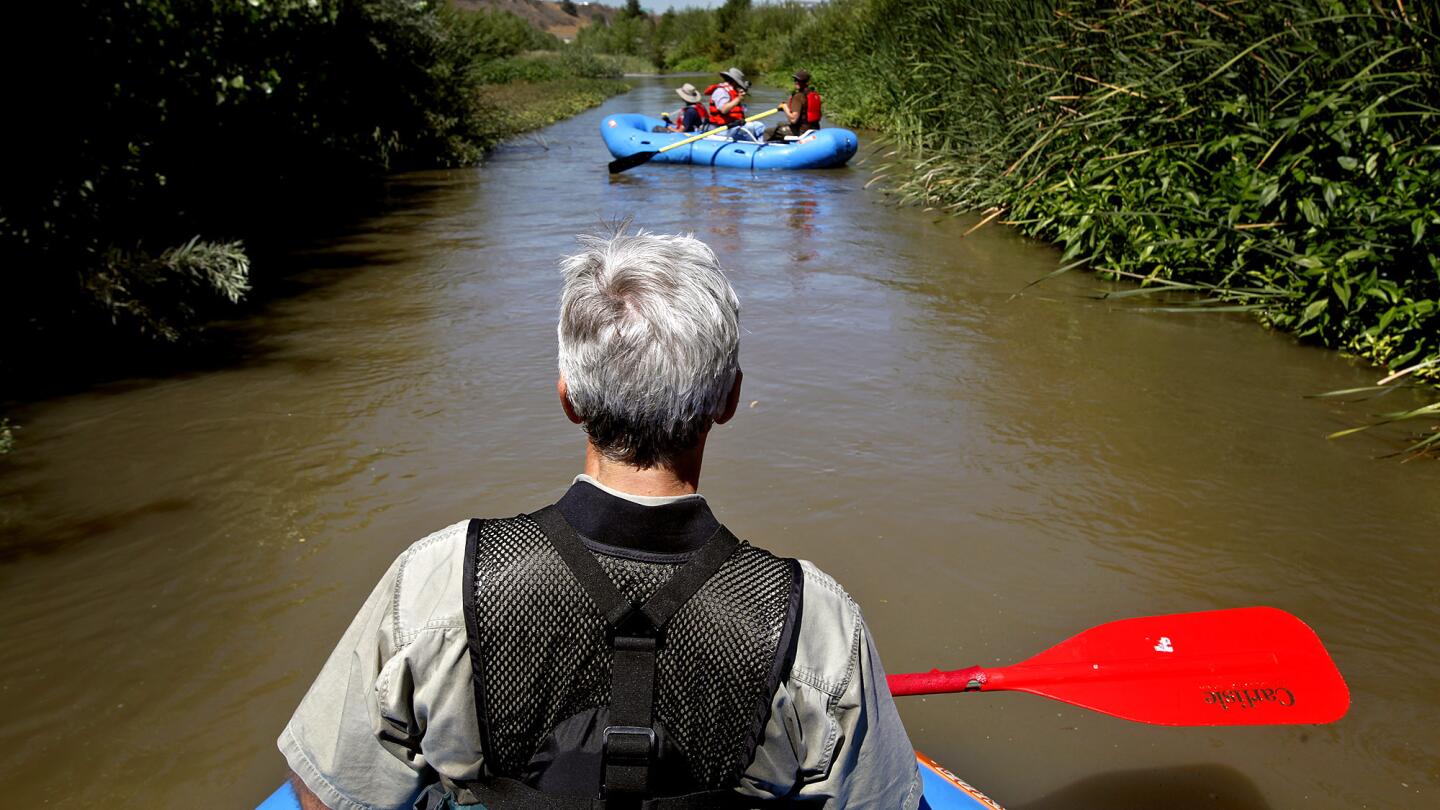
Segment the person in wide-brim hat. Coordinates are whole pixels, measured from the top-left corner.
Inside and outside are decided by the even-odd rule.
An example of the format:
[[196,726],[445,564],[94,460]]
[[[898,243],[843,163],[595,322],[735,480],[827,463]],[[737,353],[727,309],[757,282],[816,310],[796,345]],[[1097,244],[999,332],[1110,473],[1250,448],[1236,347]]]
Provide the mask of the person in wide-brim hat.
[[759,122],[746,123],[746,108],[744,102],[750,85],[742,71],[736,66],[719,73],[723,81],[710,86],[706,91],[710,96],[708,107],[709,119],[711,125],[727,127],[732,138],[758,141],[764,139],[764,124]]
[[735,119],[744,120],[744,107],[743,100],[750,86],[743,72],[737,67],[732,67],[719,73],[723,81],[706,89],[710,96],[710,105],[711,123],[721,125],[723,120]]
[[747,80],[744,73],[737,67],[732,67],[724,71],[720,72],[719,75],[728,82],[741,89],[748,91],[750,84]]
[[687,103],[672,115],[668,114],[661,117],[666,121],[665,130],[675,132],[695,132],[704,129],[707,123],[707,108],[702,104],[703,96],[691,83],[686,83],[674,91]]

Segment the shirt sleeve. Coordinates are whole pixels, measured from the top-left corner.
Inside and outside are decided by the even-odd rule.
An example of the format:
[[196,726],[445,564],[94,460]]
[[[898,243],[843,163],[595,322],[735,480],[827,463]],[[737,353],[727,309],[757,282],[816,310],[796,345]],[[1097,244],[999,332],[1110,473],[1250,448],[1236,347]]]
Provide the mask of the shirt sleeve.
[[462,775],[479,771],[479,751],[445,744],[450,738],[478,739],[463,619],[448,603],[458,601],[459,576],[451,560],[465,524],[458,524],[421,541],[401,555],[380,580],[336,646],[277,742],[292,771],[329,807],[338,810],[409,808],[422,790],[437,780],[436,770]]
[[839,807],[894,807],[913,810],[919,806],[922,790],[915,754],[886,683],[884,671],[872,639],[862,623],[863,646],[858,664],[859,676],[847,691],[852,695],[844,703],[855,706],[842,714],[843,743],[836,757],[836,768],[849,775],[841,785]]
[[759,797],[787,796],[813,802],[827,810],[849,807],[915,809],[921,800],[921,784],[915,755],[888,688],[877,651],[857,606],[834,581],[808,563],[804,563],[806,579],[805,600],[795,662],[789,677],[777,690],[759,747],[742,780],[741,793]]

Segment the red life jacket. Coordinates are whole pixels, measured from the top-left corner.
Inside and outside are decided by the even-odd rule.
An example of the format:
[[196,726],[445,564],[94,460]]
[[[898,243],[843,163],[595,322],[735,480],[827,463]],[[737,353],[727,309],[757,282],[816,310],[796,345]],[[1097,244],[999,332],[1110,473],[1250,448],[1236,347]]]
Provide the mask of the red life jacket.
[[805,99],[805,119],[801,123],[809,126],[809,128],[819,128],[819,123],[822,116],[822,100],[820,95],[813,90],[809,90]]
[[[732,122],[745,122],[745,112],[743,103],[734,105],[728,113],[722,113],[714,102],[713,93],[719,88],[728,84],[724,82],[711,84],[704,92],[708,104],[707,118],[710,123],[717,126],[726,126]],[[732,99],[735,93],[732,88]]]
[[820,95],[813,90],[807,89],[803,95],[797,93],[793,95],[788,103],[793,102],[796,96],[800,96],[800,116],[791,127],[792,133],[797,136],[820,128],[820,120],[822,116],[821,106],[822,102]]

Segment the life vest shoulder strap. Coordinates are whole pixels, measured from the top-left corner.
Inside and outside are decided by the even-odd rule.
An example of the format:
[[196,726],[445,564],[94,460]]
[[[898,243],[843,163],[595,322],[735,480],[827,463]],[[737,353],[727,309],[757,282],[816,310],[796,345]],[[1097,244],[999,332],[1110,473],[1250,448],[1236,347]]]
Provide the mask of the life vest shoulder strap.
[[569,569],[604,616],[612,646],[609,723],[603,735],[601,795],[606,798],[642,798],[651,792],[651,772],[657,748],[654,715],[657,657],[669,620],[714,576],[739,547],[740,541],[723,526],[641,605],[636,605],[623,595],[556,506],[549,506],[530,516],[549,538]]

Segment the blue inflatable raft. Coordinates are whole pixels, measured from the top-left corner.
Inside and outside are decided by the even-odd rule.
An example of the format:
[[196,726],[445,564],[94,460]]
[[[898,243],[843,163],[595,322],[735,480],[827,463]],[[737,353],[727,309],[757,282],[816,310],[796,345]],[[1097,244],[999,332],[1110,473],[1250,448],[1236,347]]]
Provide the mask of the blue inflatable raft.
[[[994,810],[1002,810],[999,805],[924,755],[916,753],[923,784],[923,796],[921,810]],[[299,810],[298,799],[289,784],[285,783],[263,802],[256,810]]]
[[[651,162],[679,163],[759,170],[795,170],[828,168],[842,166],[857,152],[859,142],[855,133],[843,128],[822,128],[791,142],[759,143],[729,138],[725,130],[718,130],[716,134],[656,155]],[[687,138],[689,134],[652,131],[665,123],[661,119],[639,114],[618,114],[605,117],[600,124],[601,133],[608,149],[615,158],[624,158],[640,152],[653,152]]]

